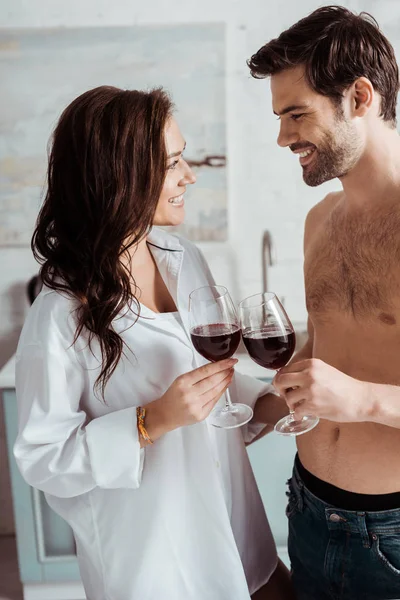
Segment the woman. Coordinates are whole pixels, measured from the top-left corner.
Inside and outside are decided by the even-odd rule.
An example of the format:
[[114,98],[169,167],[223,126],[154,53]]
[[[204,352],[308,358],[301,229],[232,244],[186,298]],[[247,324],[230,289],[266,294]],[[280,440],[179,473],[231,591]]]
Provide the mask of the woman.
[[[159,89],[148,93],[101,87],[82,94],[65,109],[56,128],[49,163],[47,192],[32,241],[35,257],[42,263],[41,277],[45,285],[30,310],[18,345],[16,383],[19,412],[19,433],[14,452],[22,474],[29,484],[44,491],[49,505],[72,526],[80,569],[88,600],[244,600],[267,583],[271,590],[285,573],[278,565],[275,547],[244,446],[266,426],[255,423],[230,431],[212,428],[205,419],[233,379],[234,359],[208,364],[194,353],[188,333],[188,294],[195,288],[214,283],[203,257],[193,244],[152,227],[181,224],[184,216],[184,191],[196,178],[182,156],[185,145],[166,93]],[[281,411],[269,387],[249,378],[236,376],[236,388],[242,402],[257,403],[261,422]]]

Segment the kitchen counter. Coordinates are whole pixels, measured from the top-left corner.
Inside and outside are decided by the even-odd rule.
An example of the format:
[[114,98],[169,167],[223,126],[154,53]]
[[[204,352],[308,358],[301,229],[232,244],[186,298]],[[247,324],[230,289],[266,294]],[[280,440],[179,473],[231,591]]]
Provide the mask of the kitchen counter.
[[[239,361],[236,367],[239,372],[258,378],[268,378],[273,379],[276,373],[275,371],[266,369],[260,366],[252,360],[248,354],[245,352],[240,352],[235,355]],[[0,371],[0,389],[11,389],[15,388],[15,354],[3,367]],[[300,347],[306,342],[306,332],[307,328],[305,323],[292,323],[295,329],[298,346]]]
[[[240,353],[235,356],[240,360],[236,368],[242,373],[250,375],[250,376],[263,378],[268,377],[272,378],[276,372],[265,369],[257,364],[250,358],[248,354]],[[15,354],[4,366],[0,371],[0,389],[15,389]]]
[[9,360],[2,368],[0,371],[0,389],[11,389],[15,388],[15,354]]

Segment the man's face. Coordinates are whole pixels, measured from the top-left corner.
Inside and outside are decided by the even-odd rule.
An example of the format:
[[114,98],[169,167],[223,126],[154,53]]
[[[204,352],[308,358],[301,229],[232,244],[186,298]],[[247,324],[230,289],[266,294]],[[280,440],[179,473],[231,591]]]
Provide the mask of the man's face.
[[283,147],[289,147],[294,153],[299,154],[299,159],[303,172],[303,180],[310,186],[317,186],[325,182],[338,177],[343,177],[352,170],[362,154],[360,137],[355,126],[350,119],[346,118],[340,106],[335,106],[330,99],[313,91],[307,83],[304,76],[304,68],[300,66],[282,72],[271,77],[271,88],[274,112],[280,118],[280,130],[278,138],[278,144]]

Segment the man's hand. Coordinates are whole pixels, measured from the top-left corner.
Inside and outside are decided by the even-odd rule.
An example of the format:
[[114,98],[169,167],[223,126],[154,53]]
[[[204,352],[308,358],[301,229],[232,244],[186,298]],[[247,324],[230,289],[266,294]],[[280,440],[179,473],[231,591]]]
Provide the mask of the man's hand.
[[370,401],[368,391],[368,384],[350,377],[319,359],[314,358],[292,363],[281,369],[274,379],[273,385],[284,398],[290,409],[294,409],[296,418],[300,418],[306,415],[314,415],[327,420],[338,422],[358,422],[370,420],[368,416],[368,405]]

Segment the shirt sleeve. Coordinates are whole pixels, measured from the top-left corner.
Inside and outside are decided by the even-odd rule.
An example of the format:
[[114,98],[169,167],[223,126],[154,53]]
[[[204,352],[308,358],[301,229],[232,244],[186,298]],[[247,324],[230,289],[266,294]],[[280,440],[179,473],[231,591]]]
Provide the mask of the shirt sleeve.
[[[262,396],[268,393],[278,395],[272,384],[268,383],[247,375],[242,374],[236,371],[230,388],[233,403],[234,402],[239,402],[250,406],[253,410],[258,399]],[[241,427],[241,429],[245,443],[249,443],[266,427],[266,423],[260,423],[253,420]]]
[[136,488],[140,487],[144,458],[144,449],[140,447],[136,419],[136,406],[111,412],[90,420],[80,406],[81,397],[84,391],[84,370],[70,349],[59,352],[52,352],[39,345],[26,345],[17,357],[16,368],[16,387],[19,421],[19,431],[14,447],[14,453],[20,472],[28,484],[54,496],[66,498],[81,495],[96,487],[107,488]]

